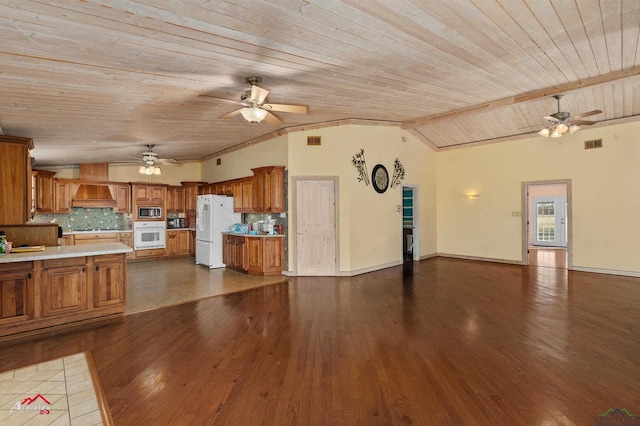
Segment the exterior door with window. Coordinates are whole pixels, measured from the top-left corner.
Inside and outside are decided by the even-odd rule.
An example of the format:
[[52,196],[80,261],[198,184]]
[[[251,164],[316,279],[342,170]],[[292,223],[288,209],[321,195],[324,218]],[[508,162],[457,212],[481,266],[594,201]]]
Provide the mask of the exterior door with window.
[[534,233],[533,238],[533,246],[562,247],[567,247],[567,218],[566,214],[567,206],[567,196],[555,196],[553,197],[533,197],[533,229]]

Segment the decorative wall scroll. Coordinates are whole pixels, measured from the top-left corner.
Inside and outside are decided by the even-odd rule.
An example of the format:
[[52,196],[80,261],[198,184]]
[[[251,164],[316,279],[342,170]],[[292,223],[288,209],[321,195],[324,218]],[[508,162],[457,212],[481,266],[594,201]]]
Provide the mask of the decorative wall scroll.
[[398,158],[396,158],[394,162],[394,170],[392,179],[391,183],[391,187],[394,188],[400,185],[402,180],[404,180],[405,176],[405,171],[404,167],[400,162]]
[[369,181],[368,173],[365,160],[364,153],[364,149],[362,148],[357,154],[353,155],[352,159],[352,163],[358,171],[359,176],[358,177],[358,182],[364,182],[368,186],[370,182]]

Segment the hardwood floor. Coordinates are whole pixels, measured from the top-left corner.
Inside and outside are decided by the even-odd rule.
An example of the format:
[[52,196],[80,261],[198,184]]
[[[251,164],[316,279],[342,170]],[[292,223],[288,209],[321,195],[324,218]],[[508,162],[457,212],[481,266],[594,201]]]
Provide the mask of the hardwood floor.
[[397,267],[349,278],[291,278],[287,282],[126,316],[120,320],[0,347],[0,371],[84,351],[92,353],[116,425],[164,424],[279,425],[335,424],[494,425],[594,425],[594,418],[612,408],[625,408],[636,415],[640,410],[640,338],[640,279],[543,268],[438,258],[416,263],[410,276]]
[[547,267],[560,268],[567,269],[567,249],[565,248],[529,247],[529,264],[532,266]]

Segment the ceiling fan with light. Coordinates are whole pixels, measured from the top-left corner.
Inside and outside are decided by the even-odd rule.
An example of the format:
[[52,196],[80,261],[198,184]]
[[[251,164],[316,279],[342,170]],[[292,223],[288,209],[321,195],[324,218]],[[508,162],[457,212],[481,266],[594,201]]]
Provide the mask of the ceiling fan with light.
[[567,131],[571,134],[580,129],[582,125],[592,125],[597,123],[593,121],[580,120],[582,118],[599,114],[603,111],[595,110],[575,115],[574,117],[571,117],[569,112],[564,112],[560,111],[560,100],[563,96],[563,94],[559,94],[552,96],[557,100],[558,106],[558,112],[550,115],[551,116],[544,116],[543,119],[547,120],[547,125],[537,133],[544,137],[561,138]]
[[[283,122],[271,112],[273,111],[284,112],[298,114],[307,114],[307,106],[302,105],[280,104],[265,103],[266,98],[270,91],[258,86],[262,81],[262,77],[252,76],[244,80],[251,85],[251,89],[243,91],[240,96],[240,102],[237,102],[243,107],[219,117],[223,119],[228,119],[240,114],[248,121],[253,124],[257,124],[264,119],[270,124],[278,124]],[[210,95],[201,95],[203,96],[214,97]],[[228,101],[226,98],[222,100]]]
[[160,165],[182,165],[176,159],[165,159],[159,158],[158,154],[152,151],[155,145],[147,144],[147,152],[143,152],[141,158],[137,157],[139,161],[131,162],[133,161],[115,162],[122,164],[137,164],[141,163],[139,170],[139,174],[152,175],[161,175]]

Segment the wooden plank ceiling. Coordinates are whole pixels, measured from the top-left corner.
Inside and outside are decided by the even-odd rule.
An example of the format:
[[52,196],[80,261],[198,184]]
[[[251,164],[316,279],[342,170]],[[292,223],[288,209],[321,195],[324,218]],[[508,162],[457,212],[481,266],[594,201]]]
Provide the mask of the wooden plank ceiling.
[[[351,0],[191,1],[123,0],[0,0],[0,125],[5,134],[33,137],[35,146],[33,154],[39,166],[104,161],[124,161],[140,155],[150,143],[161,157],[193,161],[277,132],[341,122],[377,122],[405,127],[438,150],[518,136],[534,134],[546,123],[541,117],[558,111],[554,93],[564,92],[560,109],[575,114],[599,108],[603,113],[588,118],[603,125],[640,116],[640,0],[448,0],[444,2]],[[250,87],[243,80],[252,74],[263,77],[262,87],[270,91],[267,102],[308,105],[308,115],[276,113],[283,123],[251,125],[239,115],[224,121],[218,117],[237,109],[240,93]]]

